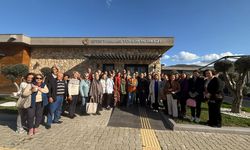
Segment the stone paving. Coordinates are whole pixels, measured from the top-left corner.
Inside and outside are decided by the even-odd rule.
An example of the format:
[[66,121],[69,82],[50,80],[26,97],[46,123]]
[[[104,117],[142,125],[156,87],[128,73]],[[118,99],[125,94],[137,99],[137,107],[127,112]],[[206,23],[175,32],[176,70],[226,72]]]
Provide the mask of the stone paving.
[[[51,129],[47,130],[41,125],[39,129],[39,133],[31,138],[25,134],[18,134],[14,132],[15,124],[14,120],[10,121],[4,121],[0,120],[0,149],[19,149],[52,150],[95,150],[93,149],[102,150],[138,150],[142,149],[142,143],[140,129],[136,128],[116,127],[111,127],[107,126],[112,111],[105,111],[100,112],[103,114],[99,116],[78,116],[73,119],[71,119],[64,117],[62,119],[64,123],[53,125]],[[156,136],[162,149],[203,149],[209,149],[213,150],[222,149],[231,149],[250,150],[250,136],[248,135],[222,134],[214,133],[192,132],[184,131],[156,130],[155,131]]]

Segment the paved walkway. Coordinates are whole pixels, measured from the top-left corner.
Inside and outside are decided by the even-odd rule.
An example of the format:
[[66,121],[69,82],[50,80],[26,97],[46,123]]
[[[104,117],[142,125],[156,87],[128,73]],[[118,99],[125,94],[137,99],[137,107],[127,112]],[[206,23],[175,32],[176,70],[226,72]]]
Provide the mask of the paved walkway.
[[[55,125],[54,124],[50,130],[46,130],[43,126],[39,126],[40,133],[30,138],[25,134],[20,135],[15,133],[15,116],[9,115],[0,115],[0,129],[1,133],[0,144],[0,149],[6,148],[15,149],[19,149],[54,150],[84,150],[82,149],[93,150],[95,149],[100,150],[123,150],[162,149],[195,149],[199,150],[208,149],[214,150],[223,149],[233,149],[249,150],[250,148],[249,141],[250,143],[250,136],[246,135],[225,134],[211,133],[196,132],[182,131],[158,130],[157,127],[153,127],[153,118],[148,114],[146,110],[142,109],[138,113],[140,119],[141,127],[137,128],[130,127],[108,126],[111,113],[111,111],[102,111],[100,116],[78,116],[74,119],[71,119],[63,117],[63,124]],[[122,120],[126,120],[126,118],[118,118]]]

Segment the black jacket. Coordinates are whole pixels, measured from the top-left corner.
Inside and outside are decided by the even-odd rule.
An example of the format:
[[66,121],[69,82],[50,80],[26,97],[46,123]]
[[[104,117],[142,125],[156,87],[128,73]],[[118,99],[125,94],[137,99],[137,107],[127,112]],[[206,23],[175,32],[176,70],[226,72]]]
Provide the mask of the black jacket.
[[[57,79],[56,82],[51,82],[50,87],[49,94],[48,92],[48,97],[52,97],[54,101],[56,101],[57,91]],[[64,99],[68,96],[68,85],[65,81],[64,84],[65,88]]]
[[[57,78],[54,78],[52,74],[51,74],[47,76],[45,80],[45,82],[49,90],[48,96],[49,98],[52,97],[55,102],[56,98],[57,94],[56,96],[57,88]],[[65,96],[64,94],[65,98],[68,94],[68,88],[67,83],[65,83],[65,88],[66,86],[65,92]]]
[[223,81],[216,77],[214,77],[209,83],[207,87],[208,94],[209,92],[211,95],[210,99],[213,100],[219,99],[223,99],[224,96],[223,91],[225,85]]
[[147,79],[145,78],[139,78],[138,83],[138,87],[137,85],[138,92],[146,93],[149,85],[148,84]]
[[203,78],[199,77],[197,77],[197,78],[194,82],[194,79],[192,78],[189,79],[188,90],[188,92],[195,93],[196,91],[199,95],[195,98],[202,99],[203,99],[204,95],[203,97],[204,87],[205,80]]

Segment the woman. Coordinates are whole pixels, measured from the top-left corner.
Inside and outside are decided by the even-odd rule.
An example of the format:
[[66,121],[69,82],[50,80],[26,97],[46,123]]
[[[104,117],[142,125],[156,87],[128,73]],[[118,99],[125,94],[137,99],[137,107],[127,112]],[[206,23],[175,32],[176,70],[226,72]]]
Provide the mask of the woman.
[[[32,73],[28,73],[30,74],[27,74],[24,81],[20,84],[20,88],[18,92],[18,95],[21,97],[28,97],[30,101],[31,97],[32,92],[29,90],[30,92],[27,93],[25,90],[25,89],[28,85],[30,90],[31,88],[31,83],[33,82],[34,74]],[[21,105],[21,107],[17,106],[18,113],[17,120],[17,128],[16,132],[19,133],[23,133],[26,131],[23,128],[23,127],[26,123],[27,119],[27,113],[26,115],[27,108],[23,108]]]
[[89,100],[89,95],[90,83],[91,83],[89,79],[89,74],[87,73],[85,73],[83,77],[83,80],[81,80],[80,85],[80,92],[82,99],[82,114],[86,114],[86,104]]
[[136,74],[134,72],[132,79],[129,75],[128,78],[128,100],[127,107],[133,104],[133,102],[136,102],[136,93],[138,82],[136,78]]
[[107,102],[107,89],[106,91],[107,87],[107,75],[105,74],[104,73],[101,77],[100,81],[103,89],[102,101],[101,102],[102,106],[105,107]]
[[127,98],[127,76],[125,72],[122,76],[121,81],[121,94],[120,92],[121,96],[121,106],[126,106]]
[[42,120],[43,115],[43,111],[44,107],[48,104],[48,98],[47,94],[49,91],[46,85],[43,81],[44,78],[42,74],[37,74],[35,77],[35,81],[32,86],[31,91],[32,91],[31,100],[31,107],[27,109],[28,117],[28,121],[29,135],[32,136],[32,135],[37,133],[38,132],[38,128]]
[[161,92],[161,97],[165,110],[164,108],[164,113],[167,114],[168,114],[168,110],[167,99],[166,95],[164,91],[164,88],[166,84],[169,80],[168,75],[166,74],[164,74],[162,82],[162,86],[161,90],[160,94]]
[[100,102],[101,104],[101,98],[103,93],[103,89],[101,84],[99,80],[99,73],[97,72],[95,72],[95,76],[91,84],[89,95],[90,97],[90,101],[94,103],[98,103],[97,110],[95,114],[100,115],[100,112],[99,112],[101,108]]
[[105,89],[107,93],[107,99],[106,104],[105,106],[108,111],[112,106],[113,108],[112,104],[114,103],[113,95],[114,87],[114,83],[113,78],[111,74],[108,74],[108,76],[106,84],[106,89]]
[[178,116],[177,101],[177,97],[176,92],[177,94],[180,90],[180,85],[177,80],[176,82],[175,76],[173,73],[171,76],[170,74],[169,80],[170,81],[166,82],[164,89],[165,94],[167,98],[168,112],[169,115],[174,117],[175,118],[179,117]]
[[179,82],[180,86],[180,90],[178,94],[180,106],[180,118],[185,118],[186,116],[186,102],[189,97],[189,93],[188,95],[189,89],[189,85],[188,85],[189,83],[187,77],[188,76],[184,73],[183,72],[180,76]]
[[149,88],[149,93],[151,101],[151,107],[152,107],[154,111],[158,112],[159,108],[159,102],[161,97],[160,96],[161,86],[161,82],[158,74],[154,74],[154,76],[153,74],[154,78],[155,79],[151,80]]
[[223,91],[224,85],[220,79],[214,76],[211,70],[206,70],[205,73],[206,78],[208,78],[205,81],[205,98],[208,99],[208,108],[209,116],[208,125],[214,127],[221,127],[221,113],[220,109],[224,95],[223,96]]
[[114,106],[116,106],[119,102],[120,104],[120,93],[121,79],[121,74],[122,73],[118,72],[115,77],[114,80],[114,99],[115,101]]
[[73,78],[70,79],[68,84],[68,88],[69,102],[70,103],[69,106],[69,118],[73,119],[76,115],[75,114],[76,105],[78,100],[79,91],[80,83],[80,76],[79,72],[75,71],[73,73]]
[[204,98],[203,91],[204,93],[204,78],[201,77],[198,70],[195,70],[194,69],[192,78],[189,79],[189,89],[188,87],[189,93],[189,98],[194,99],[196,103],[196,107],[190,107],[191,111],[191,116],[190,120],[191,122],[196,121],[194,122],[199,123],[200,121],[201,108],[201,104]]

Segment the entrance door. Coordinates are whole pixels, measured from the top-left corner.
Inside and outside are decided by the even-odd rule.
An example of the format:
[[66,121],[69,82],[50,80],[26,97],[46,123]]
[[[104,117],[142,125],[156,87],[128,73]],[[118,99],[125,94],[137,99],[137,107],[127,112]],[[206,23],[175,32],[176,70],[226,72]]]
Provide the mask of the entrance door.
[[103,71],[110,71],[114,70],[114,64],[103,64]]
[[128,71],[128,70],[132,73],[138,72],[139,74],[142,73],[146,73],[144,72],[148,73],[148,65],[143,65],[145,64],[141,65],[143,64],[125,64],[124,68]]

